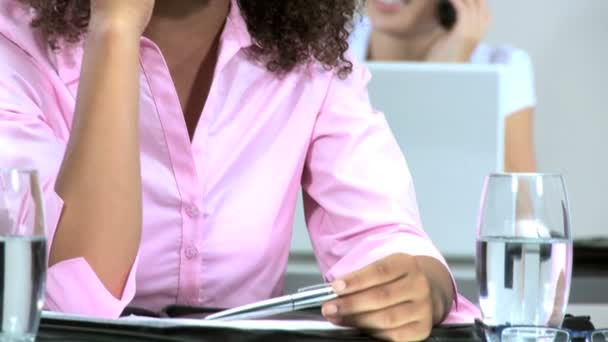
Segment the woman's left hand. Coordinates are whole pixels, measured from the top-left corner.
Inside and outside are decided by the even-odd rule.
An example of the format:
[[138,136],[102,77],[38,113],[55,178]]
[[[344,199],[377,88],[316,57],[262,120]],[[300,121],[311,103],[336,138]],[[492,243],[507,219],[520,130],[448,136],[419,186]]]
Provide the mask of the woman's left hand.
[[[404,254],[394,254],[378,261],[360,270],[333,282],[333,286],[340,297],[323,305],[323,314],[330,322],[339,325],[356,327],[368,331],[377,338],[392,341],[404,341],[425,340],[430,334],[433,326],[441,321],[449,309],[454,295],[449,272],[440,262],[429,257],[417,257]],[[446,273],[449,284],[435,285],[433,279],[446,279]],[[438,277],[428,274],[429,270],[438,271],[442,274]],[[446,288],[452,289],[450,294],[443,293]]]

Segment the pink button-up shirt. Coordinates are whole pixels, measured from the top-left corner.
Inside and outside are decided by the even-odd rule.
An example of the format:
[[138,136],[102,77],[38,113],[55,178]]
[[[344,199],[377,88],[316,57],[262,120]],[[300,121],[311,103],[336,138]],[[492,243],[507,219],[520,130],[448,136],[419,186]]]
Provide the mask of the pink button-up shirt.
[[[310,236],[323,276],[329,280],[356,270],[376,260],[397,252],[431,256],[445,262],[422,229],[410,173],[400,150],[382,114],[371,109],[366,88],[370,75],[364,67],[355,64],[354,71],[345,81],[314,63],[279,78],[245,53],[252,40],[234,1],[221,37],[220,53],[212,87],[194,136],[191,142],[170,73],[159,49],[152,41],[141,38],[141,87],[140,122],[143,193],[143,237],[136,262],[129,277],[122,298],[111,296],[84,258],[61,262],[47,270],[46,307],[58,311],[116,318],[128,304],[155,310],[174,303],[215,307],[231,307],[281,294],[291,238],[297,194],[302,186]],[[51,51],[40,34],[29,26],[31,13],[15,0],[0,0],[0,167],[37,168],[42,176],[49,242],[53,237],[63,204],[53,189],[71,129],[83,50],[79,45]],[[461,297],[453,308],[449,321],[469,321],[478,311]]]

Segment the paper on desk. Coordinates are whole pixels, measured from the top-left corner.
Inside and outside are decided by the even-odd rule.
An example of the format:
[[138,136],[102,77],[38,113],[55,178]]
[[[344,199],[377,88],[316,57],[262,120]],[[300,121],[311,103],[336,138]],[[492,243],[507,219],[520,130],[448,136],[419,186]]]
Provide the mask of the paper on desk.
[[196,319],[156,318],[137,316],[129,316],[115,320],[107,319],[100,319],[91,317],[65,314],[47,311],[43,311],[42,317],[46,319],[64,320],[88,323],[97,323],[121,326],[141,326],[160,329],[167,328],[192,327],[201,328],[220,328],[253,331],[272,331],[303,332],[341,331],[346,332],[354,329],[337,326],[327,321],[317,320],[252,320],[230,321],[219,321]]

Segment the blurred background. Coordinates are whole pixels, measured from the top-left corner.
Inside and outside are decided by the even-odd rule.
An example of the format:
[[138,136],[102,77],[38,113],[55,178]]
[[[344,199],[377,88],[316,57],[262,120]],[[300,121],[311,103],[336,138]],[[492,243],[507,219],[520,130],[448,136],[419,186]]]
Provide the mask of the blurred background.
[[486,40],[491,43],[508,42],[528,52],[534,64],[538,102],[535,118],[536,152],[539,170],[547,172],[558,172],[564,174],[569,191],[575,236],[581,238],[600,236],[608,236],[608,212],[606,208],[608,188],[608,158],[604,157],[604,149],[608,144],[608,108],[607,104],[608,58],[608,1],[600,0],[566,1],[538,0],[489,0],[493,16],[493,22]]
[[[574,235],[577,240],[608,238],[608,215],[606,195],[608,191],[608,160],[603,149],[608,145],[608,111],[607,107],[608,53],[608,0],[565,1],[545,0],[488,0],[492,10],[493,22],[485,41],[491,44],[509,44],[528,51],[534,65],[538,103],[535,116],[535,137],[537,161],[540,172],[558,172],[565,176],[569,192]],[[320,281],[320,277],[303,220],[301,208],[298,208],[286,285],[288,290]],[[580,267],[575,266],[575,277],[573,281],[571,299],[580,303],[608,302],[605,290],[608,286],[608,276],[599,276],[596,271],[586,272]],[[444,249],[442,251],[453,269],[460,291],[472,300],[476,302],[476,291],[474,265],[474,255],[455,255]],[[438,245],[449,245],[451,241],[441,241],[441,234],[431,234]]]

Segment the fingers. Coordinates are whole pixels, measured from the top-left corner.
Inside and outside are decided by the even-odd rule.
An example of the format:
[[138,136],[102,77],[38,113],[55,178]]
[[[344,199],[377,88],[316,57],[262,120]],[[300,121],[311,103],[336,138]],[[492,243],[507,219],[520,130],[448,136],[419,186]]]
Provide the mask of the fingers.
[[477,17],[476,10],[474,2],[475,0],[451,0],[452,3],[456,11],[457,15],[456,23],[453,32],[458,32],[459,35],[463,36],[467,36],[471,34],[471,32],[477,29]]
[[457,11],[457,20],[455,25],[450,32],[449,40],[452,46],[457,46],[464,51],[460,57],[467,60],[476,48],[486,32],[489,25],[490,18],[487,0],[450,0]]
[[408,276],[406,275],[417,267],[414,257],[403,254],[396,254],[391,256],[384,258],[338,280],[333,283],[334,290],[341,296],[356,293],[382,284],[389,283],[400,278]]
[[466,0],[450,0],[456,11],[457,15],[457,20],[460,21],[462,17],[463,18],[469,17],[468,16],[468,8]]
[[487,0],[451,0],[452,3],[456,10],[458,18],[457,23],[462,26],[472,27],[479,32],[485,32],[490,18],[490,11],[488,5]]
[[423,340],[430,335],[434,319],[434,307],[431,281],[419,266],[419,261],[415,257],[403,254],[395,254],[372,264],[333,283],[339,297],[323,305],[323,315],[331,322],[338,325],[351,326],[365,330],[377,338],[393,341],[400,341]]
[[372,287],[350,295],[342,296],[325,304],[323,307],[324,314],[329,314],[335,316],[347,316],[379,310],[391,307],[401,303],[412,302],[416,302],[430,296],[430,286],[426,277],[421,272],[414,275],[410,275],[399,278],[389,283]]
[[351,315],[334,317],[330,317],[329,320],[340,325],[357,327],[366,330],[390,330],[398,328],[408,324],[425,321],[432,322],[428,318],[432,313],[432,307],[429,301],[420,301],[416,302],[410,302],[402,303],[380,310]]
[[374,333],[372,335],[377,338],[382,340],[391,341],[423,341],[427,339],[430,335],[432,330],[432,326],[427,323],[421,322],[414,322],[398,328],[397,328]]
[[487,0],[479,0],[480,4],[480,29],[479,27],[480,32],[485,33],[489,26],[491,22],[491,12],[487,2]]
[[467,9],[468,13],[469,13],[476,17],[479,12],[480,12],[482,0],[462,0],[466,9]]
[[355,315],[336,319],[329,319],[335,324],[347,326],[354,326],[367,331],[373,336],[382,340],[395,341],[418,341],[425,340],[430,334],[432,330],[432,321],[428,319],[431,309],[431,304],[424,305],[411,303],[404,303],[387,309],[359,315]]

